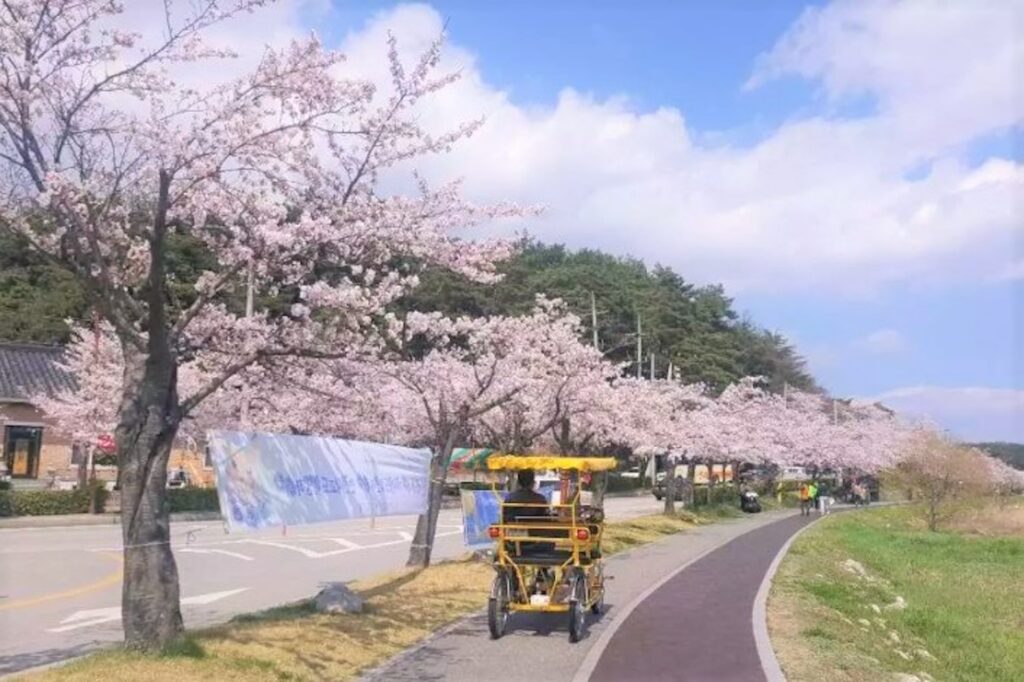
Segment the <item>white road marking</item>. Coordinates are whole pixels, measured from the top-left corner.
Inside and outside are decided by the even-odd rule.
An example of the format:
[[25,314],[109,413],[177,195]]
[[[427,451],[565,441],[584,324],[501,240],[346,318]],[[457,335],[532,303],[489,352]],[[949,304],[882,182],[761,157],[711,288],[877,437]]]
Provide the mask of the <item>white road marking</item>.
[[346,549],[351,550],[361,549],[363,547],[356,543],[343,538],[332,538],[332,541],[337,544]]
[[[52,633],[61,633],[77,629],[121,620],[121,606],[76,611],[61,622],[59,627],[47,629],[46,631]],[[248,590],[250,588],[239,588],[231,590],[204,594],[181,599],[181,605],[206,605],[240,593]]]
[[[326,552],[307,550],[289,543],[304,543],[327,541],[335,542],[340,545],[350,541],[340,540],[336,537],[325,535],[303,535],[287,536],[288,543],[262,539],[263,538],[250,538],[198,541],[190,543],[187,547],[174,547],[174,551],[193,551],[200,548],[228,545],[254,544],[293,550],[311,558],[321,558],[351,551],[389,546],[411,541],[413,536],[409,531],[400,530],[396,527],[388,530],[379,529],[371,533],[355,531],[346,531],[346,535],[375,536],[387,535],[394,533],[399,535],[400,540],[364,545]],[[462,533],[462,524],[438,524],[438,531],[445,528],[452,529],[448,532],[437,532],[437,538]],[[89,549],[90,552],[101,552],[122,551],[122,547],[110,547]]]
[[253,561],[254,558],[243,554],[226,550],[218,549],[183,548],[176,550],[181,553],[208,554],[218,554],[235,558],[247,561]]
[[[235,542],[274,547],[299,553],[311,559],[321,559],[347,553],[404,544],[412,539],[408,533],[399,532],[401,539],[366,545],[357,545],[353,547],[345,547],[341,549],[322,552],[289,544],[263,540],[249,539]],[[439,538],[460,534],[461,528],[446,532],[440,532],[435,535]],[[339,544],[345,544],[342,542],[338,542],[339,538],[329,538]]]
[[288,544],[264,540],[249,539],[238,541],[240,543],[272,547],[289,550],[300,553],[309,558],[316,559],[342,553],[349,550],[342,549],[329,552],[319,552]]
[[182,605],[206,605],[248,590],[250,588],[238,588],[236,589],[211,593],[185,598],[181,600]]
[[101,624],[107,622],[119,621],[121,618],[121,607],[106,607],[102,608],[77,611],[60,622],[64,627],[50,628],[46,631],[53,633],[60,633],[80,628]]

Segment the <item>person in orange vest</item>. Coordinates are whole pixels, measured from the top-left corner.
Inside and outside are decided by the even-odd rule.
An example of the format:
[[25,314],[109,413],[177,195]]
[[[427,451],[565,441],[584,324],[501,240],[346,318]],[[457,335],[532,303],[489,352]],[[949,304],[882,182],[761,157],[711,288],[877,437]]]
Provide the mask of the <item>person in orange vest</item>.
[[809,483],[803,482],[799,489],[799,494],[801,515],[805,515],[809,516],[811,512],[812,498],[811,487]]

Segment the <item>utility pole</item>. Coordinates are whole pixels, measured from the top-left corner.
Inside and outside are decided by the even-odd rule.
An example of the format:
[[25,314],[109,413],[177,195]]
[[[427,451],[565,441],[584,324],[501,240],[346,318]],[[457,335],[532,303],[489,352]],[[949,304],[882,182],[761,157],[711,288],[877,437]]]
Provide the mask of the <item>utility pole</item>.
[[836,424],[838,423],[838,401],[834,398],[832,402],[833,410],[833,423]]
[[637,348],[636,371],[636,378],[642,378],[642,326],[640,313],[637,311]]
[[671,362],[669,362],[667,372],[667,379],[671,381],[674,380],[674,364]]
[[650,377],[652,381],[656,378],[655,375],[655,354],[651,352],[650,356]]
[[597,321],[596,301],[594,292],[590,290],[591,313],[593,344],[594,348],[600,350]]

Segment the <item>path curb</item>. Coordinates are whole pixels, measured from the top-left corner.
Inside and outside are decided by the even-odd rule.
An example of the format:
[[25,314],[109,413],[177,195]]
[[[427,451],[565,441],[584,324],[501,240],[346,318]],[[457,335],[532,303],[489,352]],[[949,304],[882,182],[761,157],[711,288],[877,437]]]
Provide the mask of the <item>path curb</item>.
[[787,682],[772,646],[767,624],[767,599],[776,573],[782,561],[793,543],[801,534],[821,521],[826,516],[820,516],[798,530],[788,539],[780,549],[769,566],[756,594],[752,614],[752,624],[755,643],[762,669],[768,682]]

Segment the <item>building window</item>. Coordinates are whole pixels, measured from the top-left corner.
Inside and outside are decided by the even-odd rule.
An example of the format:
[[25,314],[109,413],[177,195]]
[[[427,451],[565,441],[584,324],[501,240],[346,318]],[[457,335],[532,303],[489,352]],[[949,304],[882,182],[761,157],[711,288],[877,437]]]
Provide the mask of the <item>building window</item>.
[[42,437],[42,427],[14,426],[5,427],[4,440],[4,457],[8,473],[14,478],[38,478],[39,459]]
[[75,443],[72,445],[71,458],[71,464],[75,466],[79,466],[87,461],[87,456],[85,447],[79,443]]
[[211,451],[209,445],[205,445],[204,448],[204,453],[203,464],[204,468],[209,469],[213,467]]

